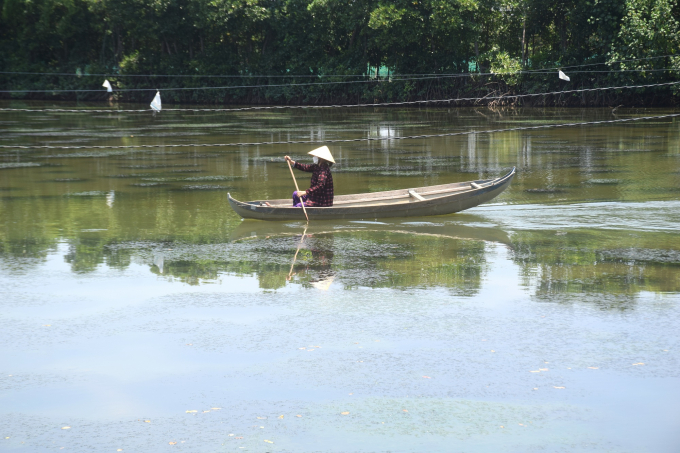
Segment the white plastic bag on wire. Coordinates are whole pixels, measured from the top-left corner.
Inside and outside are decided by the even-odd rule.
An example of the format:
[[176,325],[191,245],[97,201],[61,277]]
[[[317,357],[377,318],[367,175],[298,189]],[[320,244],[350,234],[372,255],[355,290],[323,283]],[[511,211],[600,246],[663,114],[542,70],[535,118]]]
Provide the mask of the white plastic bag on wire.
[[107,80],[106,79],[102,85],[102,86],[106,88],[108,93],[112,92],[112,87],[109,81]]
[[569,77],[564,73],[560,70],[559,69],[558,75],[561,80],[570,81],[570,77]]
[[160,112],[162,108],[161,103],[161,98],[160,93],[158,90],[153,100],[150,105],[150,106],[154,111],[159,112]]

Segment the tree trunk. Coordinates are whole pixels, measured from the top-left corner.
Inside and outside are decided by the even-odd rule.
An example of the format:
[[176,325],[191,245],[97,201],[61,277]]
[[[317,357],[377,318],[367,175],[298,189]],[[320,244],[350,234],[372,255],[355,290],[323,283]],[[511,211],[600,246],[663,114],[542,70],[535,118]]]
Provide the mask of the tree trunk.
[[526,66],[526,16],[523,20],[523,24],[522,37],[521,42],[522,40],[522,66]]
[[107,35],[105,30],[104,33],[102,40],[102,47],[100,57],[100,62],[103,66],[105,63],[106,37]]
[[348,48],[351,48],[353,45],[356,37],[359,31],[359,26],[356,26],[354,29],[350,38],[350,40]]
[[115,32],[114,49],[115,58],[116,62],[120,62],[122,58],[123,52],[123,44],[122,35],[119,27],[116,27]]
[[267,45],[269,40],[270,35],[271,34],[267,33],[265,34],[265,38],[263,42],[263,46],[262,48],[261,55],[264,55],[266,50]]

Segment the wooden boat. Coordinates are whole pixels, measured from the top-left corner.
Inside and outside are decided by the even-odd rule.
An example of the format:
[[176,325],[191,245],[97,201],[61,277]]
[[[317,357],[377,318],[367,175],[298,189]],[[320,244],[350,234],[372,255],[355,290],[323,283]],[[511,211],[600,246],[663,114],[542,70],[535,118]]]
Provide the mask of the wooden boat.
[[[510,184],[516,172],[515,166],[511,171],[500,178],[430,186],[417,188],[358,194],[335,196],[333,207],[310,207],[306,208],[310,220],[357,219],[373,220],[380,218],[443,215],[462,211],[489,201],[504,191]],[[294,208],[290,199],[262,200],[243,202],[234,199],[228,194],[229,203],[236,213],[243,218],[266,220],[304,220],[305,216],[301,208]]]

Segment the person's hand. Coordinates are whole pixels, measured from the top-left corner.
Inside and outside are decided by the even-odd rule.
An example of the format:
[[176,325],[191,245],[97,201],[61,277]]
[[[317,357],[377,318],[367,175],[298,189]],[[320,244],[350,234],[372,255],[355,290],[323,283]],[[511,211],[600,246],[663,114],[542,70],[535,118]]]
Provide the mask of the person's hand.
[[291,158],[289,158],[291,157],[287,155],[286,154],[285,159],[287,162],[291,162],[291,164],[293,164],[296,162]]
[[298,191],[297,193],[298,197],[302,197],[306,195],[306,191]]

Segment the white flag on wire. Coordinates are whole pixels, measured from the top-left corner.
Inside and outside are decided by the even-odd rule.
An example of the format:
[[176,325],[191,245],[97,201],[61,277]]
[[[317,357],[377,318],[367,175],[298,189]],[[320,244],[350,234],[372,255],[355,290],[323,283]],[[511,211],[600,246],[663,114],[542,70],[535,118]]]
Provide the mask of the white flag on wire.
[[162,108],[161,103],[161,98],[160,93],[158,90],[153,100],[150,105],[150,107],[154,110],[159,112]]
[[569,77],[564,73],[560,70],[559,69],[558,75],[561,80],[570,81],[570,77]]
[[105,80],[103,84],[101,85],[107,89],[107,92],[112,92],[112,87],[109,81],[107,80]]

